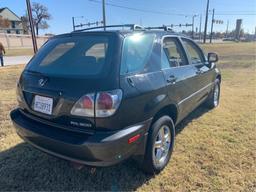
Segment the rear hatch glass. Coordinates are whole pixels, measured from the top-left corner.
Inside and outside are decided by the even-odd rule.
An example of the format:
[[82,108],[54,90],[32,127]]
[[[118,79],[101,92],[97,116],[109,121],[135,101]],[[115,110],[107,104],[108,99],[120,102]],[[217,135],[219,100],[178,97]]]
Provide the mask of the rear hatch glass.
[[112,57],[113,49],[113,39],[111,36],[103,35],[85,35],[81,36],[74,36],[54,38],[45,44],[27,66],[26,70],[33,72],[38,72],[44,74],[58,76],[92,76],[99,75],[107,65]]
[[105,34],[75,34],[55,37],[47,42],[39,51],[26,67],[25,71],[22,74],[20,82],[20,92],[23,98],[21,103],[25,112],[32,114],[40,119],[46,120],[53,123],[72,129],[82,130],[89,129],[95,126],[95,122],[94,118],[85,117],[83,118],[72,116],[70,113],[73,106],[83,95],[94,92],[98,90],[104,89],[108,90],[110,86],[117,86],[109,75],[109,70],[113,71],[113,66],[111,69],[111,64],[113,64],[113,50],[117,47],[115,43],[116,39],[115,34]]

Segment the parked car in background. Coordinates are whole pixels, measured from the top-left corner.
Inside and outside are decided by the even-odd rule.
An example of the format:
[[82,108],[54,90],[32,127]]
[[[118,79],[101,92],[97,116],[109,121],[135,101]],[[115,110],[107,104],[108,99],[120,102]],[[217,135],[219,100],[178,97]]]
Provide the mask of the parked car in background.
[[218,60],[218,56],[214,53],[210,53],[206,57],[202,49],[192,39],[169,32],[167,27],[149,28],[141,28],[135,25],[122,25],[121,27],[132,27],[128,30],[114,30],[100,31],[100,27],[55,36],[48,41],[28,64],[22,73],[17,88],[18,108],[11,112],[11,118],[16,128],[18,135],[33,146],[45,152],[64,159],[78,163],[93,166],[108,166],[116,164],[130,157],[134,157],[142,167],[144,171],[151,174],[158,173],[167,165],[171,156],[175,139],[175,126],[198,106],[202,104],[212,109],[218,106],[220,93],[221,75],[215,64]]

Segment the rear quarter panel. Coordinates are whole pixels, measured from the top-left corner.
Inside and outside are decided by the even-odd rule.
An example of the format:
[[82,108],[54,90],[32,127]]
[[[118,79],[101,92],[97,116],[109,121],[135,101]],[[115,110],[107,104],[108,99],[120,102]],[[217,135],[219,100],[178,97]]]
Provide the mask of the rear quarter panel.
[[[96,120],[97,128],[119,129],[139,123],[147,120],[153,117],[163,106],[168,104],[169,101],[166,89],[164,76],[161,70],[157,72],[142,74],[137,74],[128,76],[124,76],[120,78],[120,86],[123,91],[123,97],[122,102],[119,108],[116,113],[112,116],[108,118],[97,118]],[[133,85],[128,82],[133,81]]]

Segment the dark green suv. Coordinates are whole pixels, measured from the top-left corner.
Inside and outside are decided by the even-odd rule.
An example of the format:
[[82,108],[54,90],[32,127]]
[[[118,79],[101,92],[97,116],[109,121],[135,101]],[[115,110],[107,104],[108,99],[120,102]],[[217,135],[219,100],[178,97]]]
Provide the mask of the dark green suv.
[[[219,103],[221,76],[219,71],[214,63],[219,59],[215,53],[209,53],[207,58],[202,49],[191,39],[172,33],[166,27],[152,28],[142,28],[132,25],[124,25],[120,27],[132,27],[128,30],[119,30],[103,31],[93,28],[56,36],[50,39],[27,65],[21,75],[17,88],[18,108],[11,112],[11,118],[19,135],[26,141],[42,151],[73,162],[94,166],[109,166],[120,162],[132,156],[136,158],[146,172],[151,173],[158,173],[167,165],[173,149],[175,137],[175,126],[199,105],[204,103],[208,107],[215,108]],[[108,26],[105,28],[116,27],[121,26]]]

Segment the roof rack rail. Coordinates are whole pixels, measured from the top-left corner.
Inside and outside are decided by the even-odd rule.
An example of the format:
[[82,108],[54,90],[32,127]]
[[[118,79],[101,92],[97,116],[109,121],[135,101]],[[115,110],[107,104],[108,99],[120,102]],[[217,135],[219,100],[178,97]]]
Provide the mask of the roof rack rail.
[[164,25],[163,26],[157,27],[146,27],[145,29],[149,30],[156,29],[163,29],[165,31],[173,31],[172,28]]
[[79,32],[92,30],[97,29],[111,28],[122,27],[122,28],[127,27],[131,29],[129,30],[141,30],[145,29],[141,26],[136,24],[125,24],[121,25],[112,25],[102,26],[87,28],[79,30],[72,31],[75,32]]

